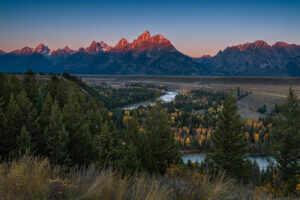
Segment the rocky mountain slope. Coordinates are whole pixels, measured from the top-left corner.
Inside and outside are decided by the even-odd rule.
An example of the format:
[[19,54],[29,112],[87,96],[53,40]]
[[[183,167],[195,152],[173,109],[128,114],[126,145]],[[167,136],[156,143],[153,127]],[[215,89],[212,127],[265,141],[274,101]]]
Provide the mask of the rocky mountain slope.
[[264,41],[258,40],[257,42],[251,43],[242,44],[230,47],[228,47],[224,50],[219,52],[216,56],[212,57],[204,57],[197,59],[198,63],[203,65],[209,68],[209,73],[215,75],[231,75],[254,76],[300,76],[300,62],[299,58],[300,54],[300,46],[293,44],[287,44],[282,42],[278,42],[271,46]]
[[259,40],[253,43],[249,43],[228,47],[224,50],[219,52],[216,56],[204,56],[200,58],[192,58],[183,54],[177,50],[168,39],[161,35],[157,35],[151,36],[148,30],[146,31],[131,43],[123,38],[114,46],[110,46],[102,41],[98,42],[94,40],[88,47],[75,50],[71,49],[67,46],[61,49],[51,50],[45,45],[41,44],[34,48],[25,47],[8,53],[0,51],[0,71],[7,72],[23,72],[30,68],[37,72],[54,72],[59,73],[63,72],[76,73],[109,74],[155,75],[216,75],[269,76],[300,76],[300,45],[288,44],[281,42],[270,45],[263,41]]

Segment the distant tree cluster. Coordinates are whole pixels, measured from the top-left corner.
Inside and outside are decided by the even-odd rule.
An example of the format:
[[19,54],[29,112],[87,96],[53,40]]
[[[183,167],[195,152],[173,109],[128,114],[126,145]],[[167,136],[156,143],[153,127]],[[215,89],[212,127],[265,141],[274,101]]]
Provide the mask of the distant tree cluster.
[[267,107],[264,103],[264,105],[258,108],[257,111],[258,112],[262,114],[265,114],[267,111]]

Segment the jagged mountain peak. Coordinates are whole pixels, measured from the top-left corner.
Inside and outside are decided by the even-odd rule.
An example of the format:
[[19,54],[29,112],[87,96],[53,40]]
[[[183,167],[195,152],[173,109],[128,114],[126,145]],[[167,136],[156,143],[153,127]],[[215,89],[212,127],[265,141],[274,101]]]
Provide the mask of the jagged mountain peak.
[[146,31],[139,36],[138,36],[137,40],[146,40],[150,38],[151,36],[149,30],[146,30]]
[[61,50],[63,50],[67,53],[69,54],[73,54],[75,51],[71,49],[67,46],[66,46]]
[[130,44],[127,40],[128,39],[123,38],[122,37],[118,43],[117,43],[115,47],[117,48],[121,48],[126,46]]
[[51,50],[47,47],[49,46],[47,46],[42,43],[38,45],[34,50],[34,52],[43,54],[44,55],[48,55],[50,52]]
[[65,55],[69,55],[73,54],[77,52],[84,52],[93,54],[97,54],[103,52],[109,51],[114,52],[121,52],[134,51],[138,52],[145,51],[150,51],[155,49],[160,50],[162,49],[167,50],[175,50],[175,48],[167,38],[160,34],[152,36],[151,35],[148,29],[140,35],[132,43],[128,42],[126,38],[121,38],[119,42],[113,47],[109,46],[103,41],[98,42],[94,40],[87,48],[80,48],[76,51],[71,49],[67,46],[61,49],[61,48],[54,50],[50,50],[45,44],[41,43],[34,49],[27,47],[17,50],[10,52],[17,54],[27,54],[38,53],[49,56],[62,54]]
[[264,46],[269,44],[266,42],[267,41],[262,40],[256,40],[253,44],[257,45],[258,46]]
[[78,52],[84,52],[86,50],[82,47],[81,46],[78,50]]
[[107,45],[107,44],[102,41],[98,42],[94,41],[93,40],[89,47],[88,47],[84,50],[89,53],[97,53],[104,52],[110,49],[111,47]]
[[161,50],[161,49],[170,50],[175,50],[174,46],[172,45],[170,41],[160,34],[158,35],[151,36],[149,31],[147,30],[135,40],[132,42],[131,47],[132,50],[140,51],[144,51],[156,49]]
[[100,41],[100,45],[104,48],[104,47],[108,47],[110,46],[103,41]]
[[[257,41],[250,43],[239,44],[234,46],[228,47],[224,50],[225,52],[235,50],[241,51],[245,51],[259,49],[267,48],[271,48],[271,47],[268,43],[263,40],[257,40]],[[222,51],[218,52],[221,53],[222,53]]]
[[[16,71],[31,66],[43,71],[46,66],[50,72],[53,66],[57,67],[56,70],[63,70],[74,73],[95,73],[118,74],[165,74],[182,75],[186,74],[193,75],[204,75],[204,74],[217,75],[300,75],[300,66],[299,62],[300,52],[300,45],[278,42],[273,45],[269,45],[266,41],[260,40],[228,47],[214,56],[203,56],[199,58],[192,58],[183,54],[176,50],[169,40],[162,35],[153,35],[147,30],[136,38],[133,42],[129,42],[123,37],[113,48],[102,41],[92,41],[90,45],[86,48],[80,48],[77,50],[72,50],[67,46],[61,49],[51,50],[42,43],[35,48],[26,47],[7,53],[0,51],[0,65],[3,71]],[[52,53],[48,54],[49,50]]]
[[35,49],[39,49],[44,48],[47,46],[42,43],[41,43],[38,45],[37,46]]
[[91,53],[97,53],[102,51],[102,49],[100,43],[99,43],[95,41],[91,41],[93,42],[89,45],[91,46],[88,46],[85,50],[86,52]]
[[66,51],[72,50],[67,46],[66,46],[62,49]]
[[33,49],[29,47],[26,46],[24,47],[23,48],[11,51],[11,53],[16,54],[25,54],[23,55],[32,54],[33,53]]
[[[275,44],[271,46],[266,42],[262,40],[258,40],[254,42],[242,44],[230,47],[227,47],[224,51],[220,51],[216,56],[212,57],[210,65],[210,69],[213,73],[223,75],[250,75],[254,76],[271,75],[285,75],[290,74],[294,75],[299,74],[300,70],[299,65],[299,61],[297,61],[297,56],[300,56],[300,46],[292,44],[288,44],[281,42]],[[284,47],[284,49],[280,48]]]
[[290,45],[284,42],[278,41],[280,42],[276,42],[272,47],[276,47],[274,48],[279,47],[289,47]]

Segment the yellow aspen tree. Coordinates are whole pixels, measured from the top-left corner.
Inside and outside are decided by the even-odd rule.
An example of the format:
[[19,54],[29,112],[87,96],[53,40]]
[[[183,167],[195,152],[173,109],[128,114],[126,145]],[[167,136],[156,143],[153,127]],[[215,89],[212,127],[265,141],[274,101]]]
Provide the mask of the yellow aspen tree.
[[258,133],[254,133],[254,139],[255,143],[258,143],[259,141],[259,134]]
[[191,138],[187,137],[185,142],[186,146],[190,146],[190,139]]

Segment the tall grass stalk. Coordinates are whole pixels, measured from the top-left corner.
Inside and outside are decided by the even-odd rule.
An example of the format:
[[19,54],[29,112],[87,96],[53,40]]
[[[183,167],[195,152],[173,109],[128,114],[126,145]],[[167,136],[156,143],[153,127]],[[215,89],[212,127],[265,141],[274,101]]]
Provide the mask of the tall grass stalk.
[[94,164],[85,169],[80,169],[76,168],[66,171],[64,167],[53,167],[47,159],[36,157],[25,156],[16,161],[0,163],[0,198],[7,200],[69,200],[164,200],[215,200],[238,199],[254,199],[252,191],[245,187],[240,186],[231,180],[225,178],[224,172],[214,177],[203,174],[199,174],[195,173],[181,177],[161,177],[151,176],[141,173],[126,177],[121,176],[111,170],[97,170]]

